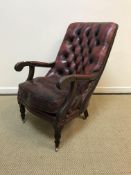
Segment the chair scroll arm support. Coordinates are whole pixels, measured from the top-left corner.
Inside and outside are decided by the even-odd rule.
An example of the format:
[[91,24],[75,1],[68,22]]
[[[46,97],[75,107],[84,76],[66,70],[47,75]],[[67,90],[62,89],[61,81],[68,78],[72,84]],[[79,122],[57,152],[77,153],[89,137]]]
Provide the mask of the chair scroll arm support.
[[17,71],[21,71],[24,67],[29,66],[29,72],[27,80],[32,80],[34,75],[35,69],[35,67],[53,67],[55,64],[55,62],[49,63],[34,61],[22,61],[24,62],[19,62],[15,65],[14,69]]
[[57,121],[55,122],[58,122],[63,119],[65,119],[68,109],[70,105],[71,104],[76,92],[76,89],[77,85],[76,81],[71,81],[70,84],[70,89],[68,95],[65,100],[65,101],[63,105],[57,113],[56,115],[57,117]]
[[61,117],[62,119],[65,118],[70,105],[71,105],[72,102],[76,94],[77,84],[77,80],[87,80],[92,81],[96,79],[97,77],[97,76],[93,74],[88,74],[90,75],[69,75],[62,77],[56,86],[60,89],[63,89],[67,83],[70,83],[70,90],[68,96],[67,96],[65,101],[62,107],[57,114],[57,118],[58,122]]
[[57,86],[59,89],[63,89],[67,83],[71,82],[75,82],[76,81],[77,83],[77,80],[87,80],[92,81],[96,79],[98,77],[94,74],[90,74],[84,75],[77,74],[75,75],[69,75],[62,77],[58,83],[57,82]]

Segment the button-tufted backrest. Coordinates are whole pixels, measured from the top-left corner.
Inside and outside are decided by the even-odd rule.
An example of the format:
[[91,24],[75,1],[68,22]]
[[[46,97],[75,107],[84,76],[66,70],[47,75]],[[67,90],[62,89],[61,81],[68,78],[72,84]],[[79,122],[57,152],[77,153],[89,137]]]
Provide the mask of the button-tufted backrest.
[[[79,22],[70,24],[68,28],[61,46],[56,59],[55,66],[48,72],[47,76],[54,76],[54,75],[60,78],[62,76],[72,74],[84,74],[82,75],[91,74],[89,73],[94,74],[98,77],[94,81],[90,82],[87,80],[81,80],[77,81],[77,87],[76,96],[71,105],[70,111],[72,111],[76,109],[80,109],[80,113],[86,109],[89,102],[90,97],[96,86],[103,71],[113,43],[118,26],[117,24],[113,23],[77,23]],[[68,87],[71,85],[69,84],[66,86]]]
[[117,29],[117,24],[113,23],[71,23],[68,28],[65,36],[57,56],[55,66],[51,72],[57,73],[60,76],[72,74],[86,74],[95,72],[95,73],[99,72],[102,66],[107,59],[109,53],[111,48],[115,33]]

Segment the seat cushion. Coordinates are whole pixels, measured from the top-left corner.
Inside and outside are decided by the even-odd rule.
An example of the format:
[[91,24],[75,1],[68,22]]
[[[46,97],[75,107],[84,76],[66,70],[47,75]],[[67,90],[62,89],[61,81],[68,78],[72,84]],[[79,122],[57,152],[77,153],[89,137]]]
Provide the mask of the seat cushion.
[[25,81],[25,82],[20,84],[19,87],[19,93],[18,100],[20,99],[24,105],[29,107],[37,109],[39,111],[41,111],[51,113],[56,113],[60,108],[64,102],[68,94],[68,89],[66,88],[63,90],[61,90],[56,87],[56,83],[57,83],[60,77],[55,75],[47,77],[37,77],[30,81]]

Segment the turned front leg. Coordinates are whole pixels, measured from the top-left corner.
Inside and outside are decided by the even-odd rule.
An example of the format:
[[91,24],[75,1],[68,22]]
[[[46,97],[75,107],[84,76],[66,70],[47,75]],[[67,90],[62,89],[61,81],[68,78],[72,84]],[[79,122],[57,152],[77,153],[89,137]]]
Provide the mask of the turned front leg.
[[61,136],[61,132],[62,128],[60,127],[56,127],[54,128],[55,132],[54,130],[55,143],[55,150],[57,153],[60,143]]
[[89,116],[88,111],[89,110],[85,110],[84,113],[81,114],[82,119],[84,120]]

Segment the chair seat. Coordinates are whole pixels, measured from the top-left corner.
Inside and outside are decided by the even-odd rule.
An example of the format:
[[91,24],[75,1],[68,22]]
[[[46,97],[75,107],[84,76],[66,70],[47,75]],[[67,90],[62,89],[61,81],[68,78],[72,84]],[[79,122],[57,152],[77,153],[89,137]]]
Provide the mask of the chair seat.
[[58,82],[59,78],[58,76],[54,75],[53,76],[47,77],[37,77],[30,81],[25,81],[25,82],[20,84],[19,87],[19,95],[24,104],[29,107],[37,108],[38,111],[41,111],[51,113],[55,113],[60,109],[66,98],[68,94],[68,92],[67,88],[63,90],[61,90],[56,87],[56,83]]

